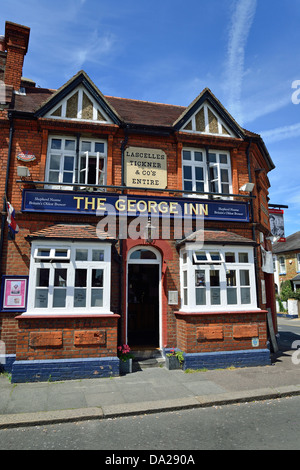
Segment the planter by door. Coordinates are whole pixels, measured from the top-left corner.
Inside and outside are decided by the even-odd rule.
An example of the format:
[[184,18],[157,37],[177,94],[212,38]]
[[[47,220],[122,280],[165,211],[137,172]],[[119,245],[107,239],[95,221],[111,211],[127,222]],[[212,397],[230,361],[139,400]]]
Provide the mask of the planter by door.
[[120,360],[120,374],[125,374],[132,373],[132,359],[129,359],[126,361],[125,362]]
[[299,316],[299,306],[300,302],[296,299],[288,299],[288,315],[294,316],[297,317]]
[[179,359],[175,356],[166,356],[166,362],[165,360],[166,368],[170,370],[180,369],[181,367],[181,365]]

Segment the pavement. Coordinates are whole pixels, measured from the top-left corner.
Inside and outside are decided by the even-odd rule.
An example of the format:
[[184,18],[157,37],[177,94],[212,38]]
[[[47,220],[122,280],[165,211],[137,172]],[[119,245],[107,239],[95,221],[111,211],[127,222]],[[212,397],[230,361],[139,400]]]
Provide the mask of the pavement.
[[272,362],[271,366],[240,368],[188,372],[181,370],[168,370],[162,365],[158,367],[137,367],[133,373],[117,377],[55,382],[12,384],[6,374],[0,374],[0,428],[20,427],[87,420],[113,418],[134,415],[204,407],[219,406],[228,404],[280,398],[300,394],[300,357],[290,345],[296,340],[300,341],[300,328],[298,334],[284,332],[287,325],[300,326],[300,319],[280,319],[278,321],[280,331],[279,352],[272,354]]

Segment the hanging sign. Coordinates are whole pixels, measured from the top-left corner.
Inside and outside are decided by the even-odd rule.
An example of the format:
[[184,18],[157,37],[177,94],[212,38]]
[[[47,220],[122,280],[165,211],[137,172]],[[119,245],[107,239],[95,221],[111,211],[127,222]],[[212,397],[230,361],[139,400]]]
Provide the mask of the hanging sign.
[[282,242],[286,241],[284,229],[284,211],[280,209],[269,209],[270,226],[272,235],[277,239],[276,241]]

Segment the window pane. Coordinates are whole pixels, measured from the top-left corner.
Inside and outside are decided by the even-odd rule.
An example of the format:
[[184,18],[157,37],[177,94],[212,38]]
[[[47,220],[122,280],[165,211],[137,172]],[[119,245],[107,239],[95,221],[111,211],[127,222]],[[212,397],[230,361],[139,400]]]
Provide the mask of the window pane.
[[94,307],[102,307],[103,305],[103,289],[92,289],[91,298],[91,306]]
[[37,257],[49,257],[50,255],[50,249],[38,249],[37,253]]
[[227,169],[221,169],[221,180],[223,183],[227,183],[229,182],[229,178],[228,171]]
[[73,171],[74,167],[74,157],[72,157],[66,156],[64,160],[64,170],[67,171]]
[[202,152],[199,152],[195,151],[194,156],[195,161],[203,161],[203,157]]
[[50,171],[49,174],[49,182],[50,182],[54,183],[59,182],[59,172],[57,171]]
[[236,271],[234,270],[227,270],[226,273],[226,282],[227,286],[232,287],[232,286],[236,286]]
[[76,261],[86,261],[88,258],[88,250],[86,249],[76,249],[76,253],[75,257]]
[[250,286],[250,280],[249,271],[247,270],[240,270],[240,285],[243,286]]
[[196,288],[196,305],[206,305],[206,289],[202,288]]
[[203,173],[203,168],[201,167],[196,167],[195,170],[195,174],[196,180],[201,180],[202,182],[204,178]]
[[66,299],[66,289],[54,289],[53,294],[53,307],[56,308],[63,308],[65,307]]
[[61,139],[51,139],[51,149],[61,149],[61,145],[62,143]]
[[232,252],[229,252],[225,253],[225,261],[229,263],[234,263],[235,261],[235,254]]
[[191,160],[191,152],[186,150],[183,150],[183,160]]
[[81,150],[84,152],[89,151],[87,152],[91,152],[91,142],[87,141],[83,141],[81,144]]
[[42,268],[38,268],[37,271],[36,282],[36,286],[39,287],[49,287],[49,269]]
[[65,150],[74,151],[75,151],[75,140],[66,140],[65,143]]
[[130,255],[130,259],[157,259],[156,256],[156,254],[149,250],[141,249],[140,250],[136,250]]
[[209,153],[208,157],[208,161],[211,163],[216,163],[217,159],[216,161],[216,154],[212,153]]
[[205,277],[205,270],[196,270],[195,273],[195,286],[198,287],[204,287],[206,286]]
[[235,288],[231,288],[227,289],[227,304],[230,305],[236,305],[237,303],[237,289]]
[[184,179],[188,179],[191,180],[192,178],[192,168],[189,166],[185,166],[184,165],[183,170]]
[[205,252],[197,252],[195,253],[197,261],[207,261],[207,256]]
[[219,273],[219,271],[215,270],[210,270],[210,285],[211,287],[216,286],[220,286]]
[[83,308],[86,307],[86,289],[82,288],[76,288],[74,291],[74,307],[79,307]]
[[186,287],[187,287],[187,271],[184,271],[183,274],[183,286]]
[[73,173],[69,172],[65,172],[63,176],[63,183],[72,183],[73,181]]
[[211,305],[220,305],[220,288],[211,288],[210,293],[211,291]]
[[244,287],[242,288],[241,289],[241,303],[244,304],[250,304],[251,302],[250,287]]
[[55,256],[58,257],[67,257],[68,255],[68,250],[63,250],[65,249],[61,250],[57,249],[55,251]]
[[50,158],[50,169],[53,170],[59,170],[60,168],[60,156],[58,155],[51,155]]
[[37,289],[35,293],[35,308],[47,308],[48,306],[48,289]]
[[222,164],[226,164],[228,163],[227,156],[226,154],[220,154],[220,163]]
[[240,253],[238,254],[239,258],[239,262],[242,263],[248,263],[248,253]]
[[67,269],[55,269],[54,280],[54,286],[62,287],[66,287],[67,283]]
[[87,270],[85,269],[76,269],[75,274],[75,287],[86,287],[87,275]]
[[102,142],[96,142],[95,145],[95,152],[104,153],[104,143]]
[[184,181],[184,190],[187,191],[192,191],[193,189],[192,185],[192,181]]
[[204,192],[204,183],[200,182],[196,182],[196,191],[199,192]]
[[92,272],[92,287],[103,287],[103,269],[93,269]]
[[104,261],[104,251],[102,250],[92,250],[92,261]]
[[230,188],[229,184],[223,184],[221,185],[222,189],[222,193],[225,194],[230,194]]
[[220,253],[218,252],[210,252],[211,260],[214,261],[219,261],[221,260]]

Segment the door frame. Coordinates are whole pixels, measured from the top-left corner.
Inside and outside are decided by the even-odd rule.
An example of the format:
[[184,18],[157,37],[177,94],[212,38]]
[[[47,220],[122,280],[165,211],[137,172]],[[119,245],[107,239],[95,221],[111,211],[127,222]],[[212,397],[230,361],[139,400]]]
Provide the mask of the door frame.
[[[127,254],[126,267],[126,343],[128,343],[128,286],[129,288],[128,279],[128,266],[134,264],[148,264],[154,264],[159,266],[158,275],[158,288],[159,314],[159,320],[158,324],[159,330],[159,348],[162,349],[162,258],[160,252],[155,248],[151,246],[145,245],[136,245],[129,250]],[[156,259],[130,259],[131,254],[136,251],[141,249],[153,252],[156,256]]]

